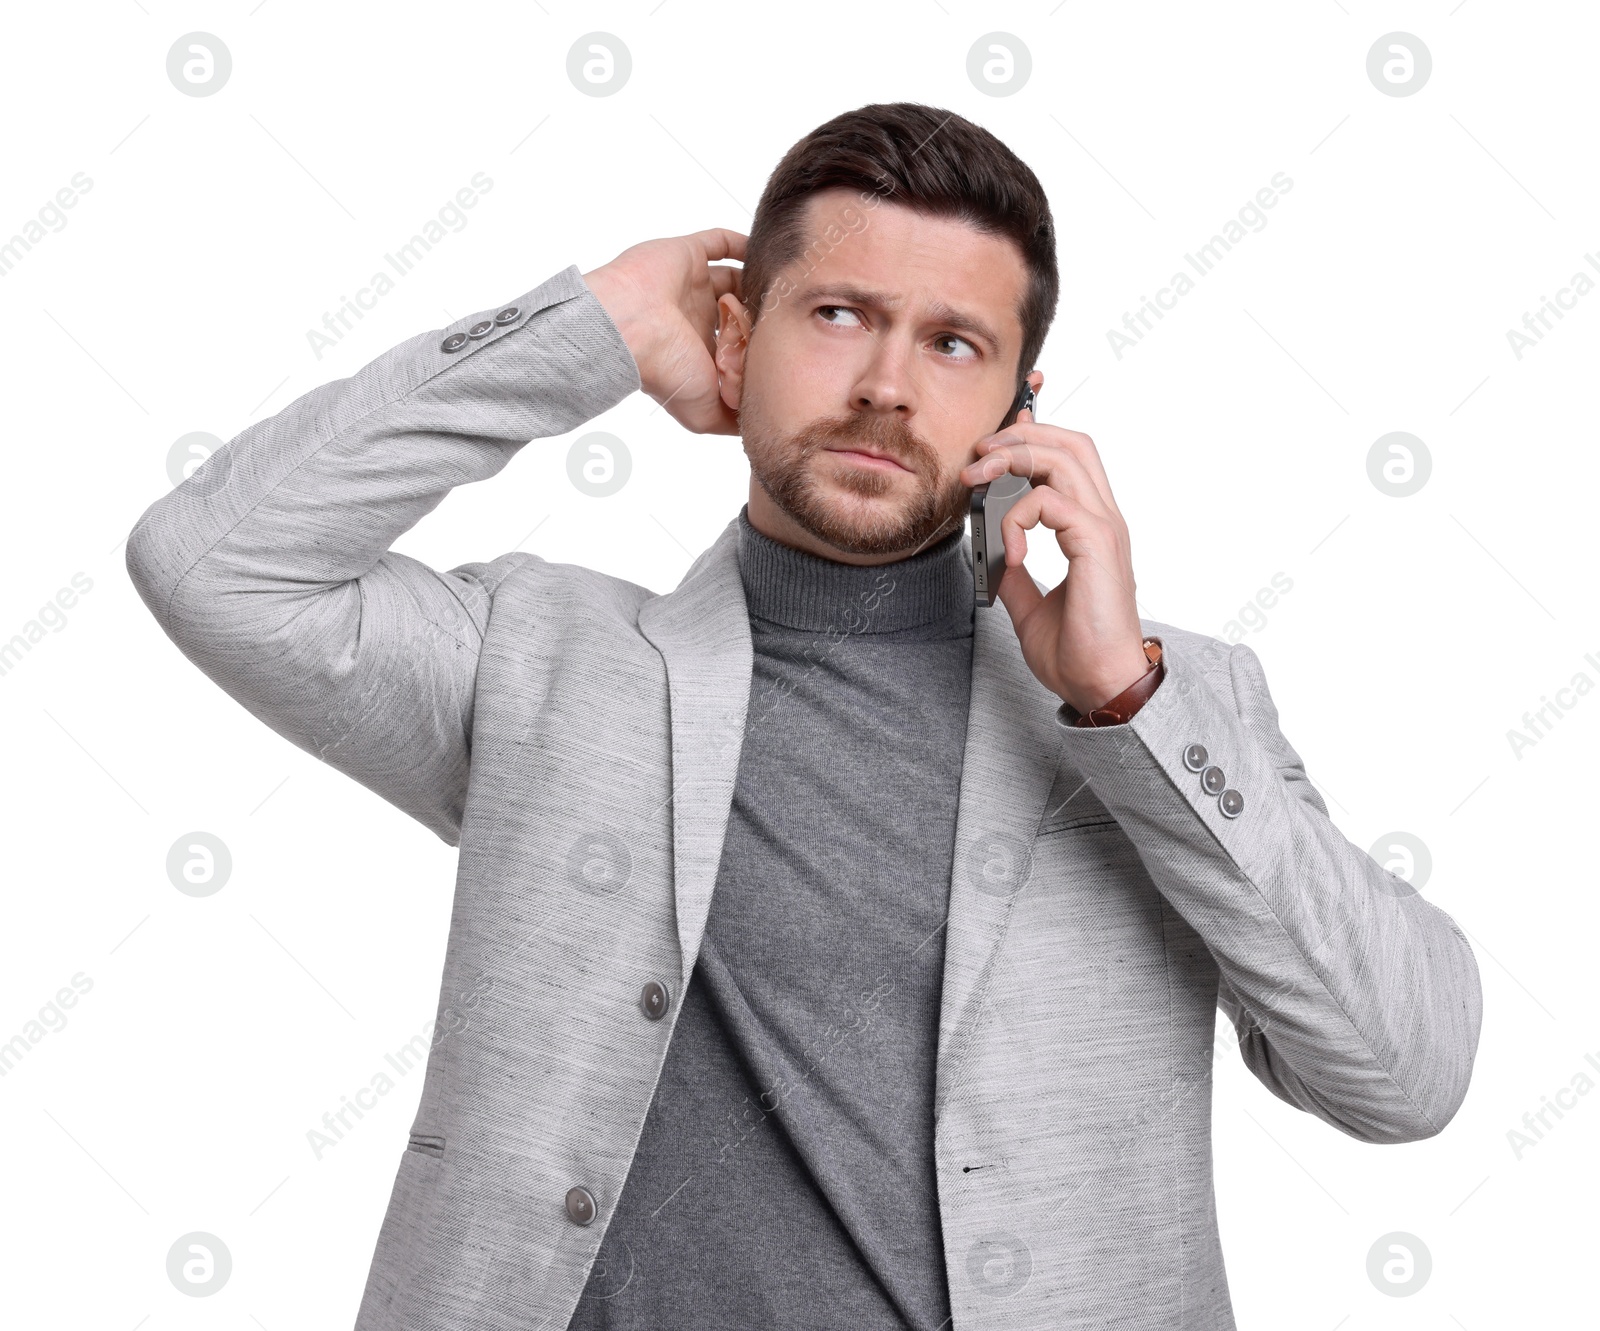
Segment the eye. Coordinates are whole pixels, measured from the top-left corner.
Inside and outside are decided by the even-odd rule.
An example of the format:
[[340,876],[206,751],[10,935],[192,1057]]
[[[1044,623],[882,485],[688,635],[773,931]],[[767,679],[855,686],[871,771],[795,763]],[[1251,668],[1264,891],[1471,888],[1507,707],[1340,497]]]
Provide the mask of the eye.
[[[822,306],[817,309],[816,313],[823,317],[824,321],[835,326],[861,326],[860,320],[856,312],[848,307],[832,306]],[[845,316],[845,321],[833,319],[829,316],[835,314]]]
[[936,349],[940,349],[942,344],[955,344],[966,349],[964,353],[946,353],[941,350],[941,354],[945,354],[948,359],[969,359],[976,358],[978,353],[976,347],[965,339],[953,334],[942,334],[936,336],[933,341]]

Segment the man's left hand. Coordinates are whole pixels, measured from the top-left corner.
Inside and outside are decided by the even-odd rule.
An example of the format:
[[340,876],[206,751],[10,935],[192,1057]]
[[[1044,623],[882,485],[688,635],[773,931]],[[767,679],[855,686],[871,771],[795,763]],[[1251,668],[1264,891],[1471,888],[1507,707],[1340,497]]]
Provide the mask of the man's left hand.
[[[978,441],[978,459],[963,469],[960,480],[971,488],[1010,472],[1030,479],[1032,487],[1005,515],[1000,526],[1007,562],[997,594],[1012,618],[1026,664],[1044,685],[1082,714],[1103,705],[1141,678],[1149,668],[1135,599],[1129,535],[1092,439],[1087,434],[1035,422],[1030,411],[1021,411],[1016,423]],[[1053,530],[1069,565],[1065,579],[1047,594],[1041,594],[1024,566],[1027,530],[1041,523]]]

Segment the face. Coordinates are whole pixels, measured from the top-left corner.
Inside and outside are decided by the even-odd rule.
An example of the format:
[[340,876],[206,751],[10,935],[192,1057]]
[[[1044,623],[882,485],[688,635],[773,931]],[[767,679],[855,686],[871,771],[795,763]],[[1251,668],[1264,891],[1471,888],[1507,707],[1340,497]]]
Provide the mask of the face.
[[955,219],[927,217],[890,202],[867,208],[853,191],[822,192],[809,200],[801,255],[773,279],[753,329],[737,297],[721,297],[717,359],[724,399],[737,414],[752,473],[749,514],[753,526],[784,543],[843,562],[878,563],[909,556],[963,524],[970,490],[957,479],[980,439],[997,430],[1015,395],[1023,333],[1018,313],[1027,283],[1026,265],[1014,243]]

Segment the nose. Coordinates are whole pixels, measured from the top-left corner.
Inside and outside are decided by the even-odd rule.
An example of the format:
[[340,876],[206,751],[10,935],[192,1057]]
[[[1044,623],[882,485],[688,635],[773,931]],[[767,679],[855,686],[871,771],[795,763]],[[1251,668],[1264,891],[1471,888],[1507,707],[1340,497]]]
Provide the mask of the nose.
[[907,352],[898,347],[883,333],[875,340],[872,354],[852,389],[851,404],[855,409],[894,415],[906,420],[915,413],[915,397]]

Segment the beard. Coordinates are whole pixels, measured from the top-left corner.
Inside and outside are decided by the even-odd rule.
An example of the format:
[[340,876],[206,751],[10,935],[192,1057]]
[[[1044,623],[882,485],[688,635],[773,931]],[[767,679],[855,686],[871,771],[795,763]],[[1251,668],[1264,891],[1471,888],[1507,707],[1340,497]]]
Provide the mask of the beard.
[[[936,451],[901,418],[862,410],[840,419],[818,418],[787,437],[766,427],[747,399],[740,414],[742,440],[754,477],[776,506],[813,537],[838,550],[859,555],[915,554],[965,522],[969,491],[957,477],[943,479]],[[909,474],[870,469],[816,457],[827,449],[865,447],[885,453],[908,469]],[[897,504],[881,505],[870,502],[909,488],[909,494]],[[817,472],[829,468],[829,480],[820,480]]]

